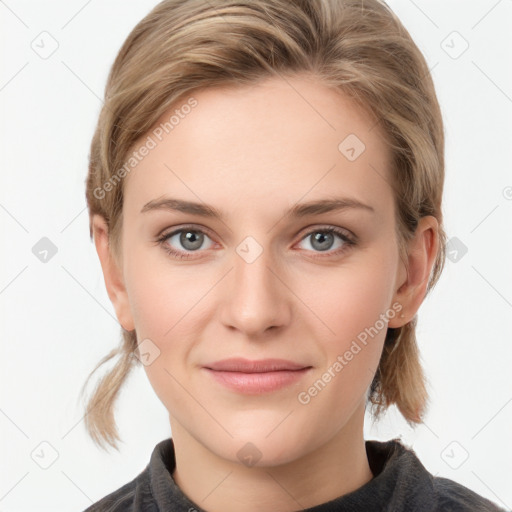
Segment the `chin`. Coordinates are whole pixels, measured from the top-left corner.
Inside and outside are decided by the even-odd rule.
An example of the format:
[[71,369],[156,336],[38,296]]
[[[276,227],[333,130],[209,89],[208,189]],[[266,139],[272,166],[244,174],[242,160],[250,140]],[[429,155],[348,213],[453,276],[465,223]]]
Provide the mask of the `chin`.
[[206,448],[229,461],[249,467],[273,467],[288,464],[304,456],[304,449],[310,445],[303,430],[284,428],[279,432],[280,427],[270,434],[268,429],[263,430],[255,425],[251,428],[231,431],[233,438],[224,435],[222,439],[214,439],[210,436],[204,438]]

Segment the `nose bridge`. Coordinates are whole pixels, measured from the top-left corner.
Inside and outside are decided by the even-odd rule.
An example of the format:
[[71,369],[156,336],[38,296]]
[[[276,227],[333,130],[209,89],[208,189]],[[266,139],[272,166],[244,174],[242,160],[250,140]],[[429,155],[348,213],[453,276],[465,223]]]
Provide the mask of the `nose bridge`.
[[286,320],[286,313],[287,309],[285,287],[278,277],[277,264],[273,257],[272,251],[268,245],[263,246],[255,238],[248,236],[235,249],[233,256],[233,268],[228,294],[225,300],[225,306],[223,318],[225,325],[232,326],[248,334],[254,334],[264,331],[270,327],[282,325]]

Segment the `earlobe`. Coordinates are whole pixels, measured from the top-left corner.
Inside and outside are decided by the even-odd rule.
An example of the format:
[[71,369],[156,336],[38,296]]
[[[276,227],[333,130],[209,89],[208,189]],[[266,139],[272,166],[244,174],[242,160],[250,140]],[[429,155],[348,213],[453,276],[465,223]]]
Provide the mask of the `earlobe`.
[[403,326],[414,317],[425,297],[430,276],[439,249],[438,228],[438,220],[432,216],[425,216],[420,219],[414,237],[408,244],[408,270],[403,266],[396,284],[396,291],[392,301],[402,304],[402,308],[399,315],[389,321],[388,326],[395,328]]
[[105,284],[108,295],[114,307],[118,321],[124,329],[130,331],[134,330],[134,324],[131,312],[123,274],[113,254],[109,238],[108,226],[105,219],[101,215],[95,214],[92,219],[92,228],[94,241],[96,249],[102,269]]

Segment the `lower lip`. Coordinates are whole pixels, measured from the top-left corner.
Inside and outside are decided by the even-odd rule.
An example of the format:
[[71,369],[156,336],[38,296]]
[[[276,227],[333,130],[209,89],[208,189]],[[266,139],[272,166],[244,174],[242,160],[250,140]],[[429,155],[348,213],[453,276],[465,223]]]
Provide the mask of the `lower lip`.
[[298,381],[308,372],[309,368],[305,368],[300,370],[287,370],[257,373],[250,373],[223,371],[218,371],[204,368],[216,381],[233,390],[241,393],[250,394],[258,394],[272,392],[290,385]]

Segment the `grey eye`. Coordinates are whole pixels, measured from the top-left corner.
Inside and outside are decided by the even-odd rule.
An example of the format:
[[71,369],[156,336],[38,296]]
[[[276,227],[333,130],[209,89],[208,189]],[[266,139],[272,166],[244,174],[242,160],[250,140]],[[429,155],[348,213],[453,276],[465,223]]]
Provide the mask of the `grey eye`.
[[169,234],[166,238],[166,243],[172,246],[175,250],[196,251],[202,248],[205,240],[210,238],[206,234],[198,230],[186,229],[182,229]]
[[334,236],[333,233],[318,232],[309,235],[312,241],[311,245],[315,248],[321,251],[329,250],[333,244],[334,240]]
[[[322,252],[335,250],[341,248],[349,243],[345,236],[340,234],[335,231],[326,229],[326,230],[319,229],[312,231],[303,238],[301,242],[309,241],[309,246],[304,248],[316,252]],[[340,241],[336,247],[336,238]]]

